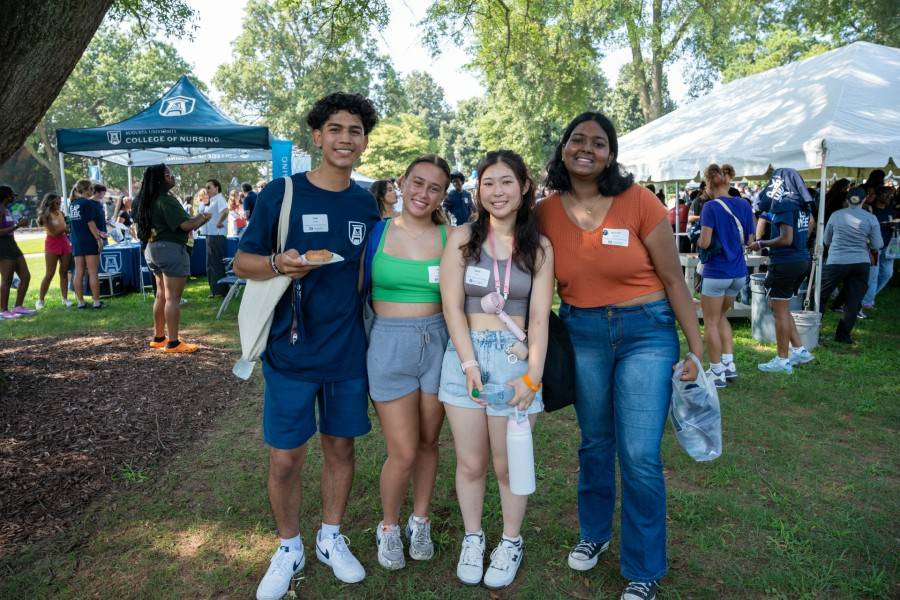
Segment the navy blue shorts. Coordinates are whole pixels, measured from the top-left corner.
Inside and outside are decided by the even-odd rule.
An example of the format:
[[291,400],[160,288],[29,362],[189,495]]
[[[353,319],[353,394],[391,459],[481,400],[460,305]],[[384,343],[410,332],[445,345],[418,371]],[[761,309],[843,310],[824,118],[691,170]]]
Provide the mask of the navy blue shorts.
[[[302,447],[317,431],[335,437],[354,437],[366,434],[372,429],[368,414],[367,379],[364,377],[336,382],[325,383],[307,382],[292,378],[283,372],[271,368],[263,361],[263,372],[265,383],[263,418],[263,435],[265,442],[273,448],[286,450]],[[316,417],[316,405],[318,405],[318,428]]]

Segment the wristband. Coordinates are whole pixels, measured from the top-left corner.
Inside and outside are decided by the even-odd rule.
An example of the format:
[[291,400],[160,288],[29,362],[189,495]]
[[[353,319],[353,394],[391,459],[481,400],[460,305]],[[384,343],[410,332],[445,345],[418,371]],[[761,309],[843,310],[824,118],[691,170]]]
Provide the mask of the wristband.
[[520,378],[526,385],[531,390],[536,393],[542,389],[542,384],[536,384],[532,381],[527,372]]
[[464,374],[469,368],[474,367],[479,367],[478,361],[474,360],[470,360],[462,363],[461,364],[461,368]]
[[273,253],[270,257],[270,266],[272,270],[275,275],[285,275],[285,273],[280,270],[277,266],[275,259],[277,255]]

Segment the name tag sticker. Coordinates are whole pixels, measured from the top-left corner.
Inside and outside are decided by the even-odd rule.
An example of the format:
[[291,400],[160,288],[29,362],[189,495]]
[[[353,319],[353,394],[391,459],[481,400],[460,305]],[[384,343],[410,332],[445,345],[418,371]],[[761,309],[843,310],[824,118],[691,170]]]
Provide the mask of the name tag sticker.
[[626,247],[629,245],[629,229],[610,229],[608,228],[603,230],[602,235],[602,245],[608,245]]
[[302,214],[303,233],[311,233],[328,232],[329,230],[327,214]]
[[465,283],[479,287],[487,287],[490,279],[490,270],[483,268],[471,266],[466,268],[465,277]]
[[428,279],[429,283],[435,284],[439,283],[439,271],[440,267],[436,265],[434,266],[428,266]]

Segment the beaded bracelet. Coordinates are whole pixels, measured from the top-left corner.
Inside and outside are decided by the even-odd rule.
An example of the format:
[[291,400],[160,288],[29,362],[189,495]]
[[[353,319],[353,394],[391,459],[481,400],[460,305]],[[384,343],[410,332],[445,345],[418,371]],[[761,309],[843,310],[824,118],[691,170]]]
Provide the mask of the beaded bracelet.
[[270,257],[270,266],[272,270],[275,275],[285,275],[285,273],[280,270],[277,266],[275,259],[277,255],[273,253]]

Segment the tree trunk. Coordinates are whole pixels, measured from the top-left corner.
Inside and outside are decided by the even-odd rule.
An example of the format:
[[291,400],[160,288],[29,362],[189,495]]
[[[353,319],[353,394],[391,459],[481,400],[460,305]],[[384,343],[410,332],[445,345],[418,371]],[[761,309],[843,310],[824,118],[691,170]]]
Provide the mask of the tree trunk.
[[642,55],[640,34],[637,24],[630,19],[626,18],[626,28],[630,46],[632,53],[632,64],[634,73],[635,83],[639,97],[640,104],[645,123],[649,123],[653,119],[652,114],[651,96],[645,70],[645,63]]
[[113,0],[80,0],[76,2],[62,2],[42,0],[21,0],[0,3],[0,23],[4,24],[5,35],[0,80],[0,164],[20,148],[56,98],[102,21]]

